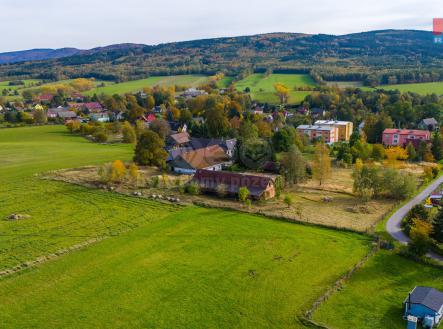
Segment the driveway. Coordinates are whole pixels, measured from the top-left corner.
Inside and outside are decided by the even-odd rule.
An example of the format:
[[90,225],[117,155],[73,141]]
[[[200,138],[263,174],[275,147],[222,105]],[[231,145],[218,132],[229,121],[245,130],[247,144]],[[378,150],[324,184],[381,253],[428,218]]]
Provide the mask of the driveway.
[[[427,187],[411,200],[406,204],[396,211],[388,220],[386,227],[387,232],[396,240],[405,245],[411,240],[404,234],[401,229],[401,221],[414,206],[421,203],[438,187],[443,183],[443,176],[440,176]],[[441,262],[443,262],[443,257],[432,252],[427,254],[429,257]]]

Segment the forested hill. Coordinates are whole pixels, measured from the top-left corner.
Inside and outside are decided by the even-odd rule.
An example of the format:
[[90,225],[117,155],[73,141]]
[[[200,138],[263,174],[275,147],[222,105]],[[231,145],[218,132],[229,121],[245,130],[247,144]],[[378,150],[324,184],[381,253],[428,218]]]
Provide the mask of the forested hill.
[[198,40],[163,44],[152,46],[129,44],[116,45],[85,51],[79,51],[70,56],[39,61],[0,65],[0,78],[25,78],[62,79],[82,76],[111,80],[129,80],[154,75],[162,75],[192,73],[212,74],[220,71],[230,75],[243,75],[255,71],[264,71],[268,69],[283,72],[309,72],[318,80],[365,80],[367,84],[387,83],[389,78],[394,75],[398,82],[418,82],[422,80],[436,81],[443,80],[443,45],[435,44],[431,32],[407,30],[382,30],[338,36],[318,34],[314,35],[291,33],[275,33],[251,36]]

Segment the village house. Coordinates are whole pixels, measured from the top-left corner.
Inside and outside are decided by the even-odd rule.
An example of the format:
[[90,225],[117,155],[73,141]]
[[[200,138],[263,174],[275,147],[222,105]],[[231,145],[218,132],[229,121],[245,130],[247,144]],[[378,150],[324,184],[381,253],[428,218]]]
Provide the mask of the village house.
[[412,327],[416,329],[413,325],[417,323],[417,320],[421,322],[424,328],[432,328],[436,327],[440,324],[443,314],[443,293],[431,287],[417,286],[409,293],[403,304],[404,306],[404,317],[410,322],[412,322]]
[[312,108],[310,111],[312,117],[315,118],[324,117],[326,113],[326,111],[324,109],[320,108]]
[[218,193],[222,188],[227,195],[235,196],[238,195],[239,189],[245,186],[250,192],[249,197],[257,200],[260,199],[269,199],[274,198],[276,193],[274,181],[272,177],[261,175],[256,175],[222,171],[197,170],[192,180],[193,182],[197,183],[202,191],[208,193]]
[[334,126],[329,126],[309,125],[301,125],[296,128],[299,134],[305,135],[312,141],[322,139],[325,143],[330,144],[338,142],[338,137],[339,135],[338,128]]
[[60,106],[56,108],[51,108],[47,110],[47,116],[49,119],[53,119],[57,118],[59,113],[68,111],[68,109],[61,106]]
[[62,119],[60,120],[68,121],[77,118],[77,114],[75,112],[71,111],[67,110],[69,111],[62,111],[57,113],[57,118]]
[[215,145],[208,147],[181,153],[173,160],[170,163],[171,170],[177,173],[182,174],[193,174],[199,169],[203,169],[215,171],[219,171],[228,166],[232,165],[232,161],[226,154],[222,147]]
[[383,132],[382,141],[385,146],[405,146],[411,143],[415,145],[418,141],[429,141],[431,134],[428,130],[419,130],[397,129],[385,129]]
[[49,103],[53,100],[54,96],[52,94],[48,93],[43,93],[45,94],[40,95],[38,98],[41,103]]
[[424,130],[435,131],[439,129],[439,125],[438,121],[434,118],[425,118],[419,123],[418,128],[422,130]]
[[319,126],[336,127],[338,130],[338,141],[349,141],[351,136],[353,132],[353,123],[348,121],[325,120],[317,120],[314,124]]
[[206,95],[208,94],[206,91],[193,88],[190,88],[183,92],[181,96],[185,98],[194,98],[202,95]]
[[91,120],[94,121],[104,123],[104,122],[108,122],[110,121],[110,117],[109,117],[108,113],[102,112],[104,113],[94,113],[90,115]]
[[191,140],[191,139],[190,135],[186,132],[180,132],[182,133],[177,133],[169,135],[166,140],[166,145],[168,149],[174,149],[186,146]]

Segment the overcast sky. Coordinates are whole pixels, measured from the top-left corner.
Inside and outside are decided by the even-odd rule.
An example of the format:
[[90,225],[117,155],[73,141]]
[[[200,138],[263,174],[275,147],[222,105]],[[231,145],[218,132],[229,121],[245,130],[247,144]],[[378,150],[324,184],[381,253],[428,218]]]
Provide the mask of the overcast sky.
[[443,0],[375,0],[362,2],[355,0],[234,0],[112,0],[0,0],[0,29],[2,33],[0,40],[0,52],[37,48],[75,47],[85,49],[117,43],[127,42],[153,44],[175,41],[226,36],[246,35],[270,32],[294,32],[339,34],[389,28],[432,30],[432,17],[443,17]]

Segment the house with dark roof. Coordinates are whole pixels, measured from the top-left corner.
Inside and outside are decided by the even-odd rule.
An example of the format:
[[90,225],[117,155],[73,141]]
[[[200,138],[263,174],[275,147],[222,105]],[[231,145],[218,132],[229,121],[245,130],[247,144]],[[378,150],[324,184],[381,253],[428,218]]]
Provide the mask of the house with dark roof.
[[171,170],[177,173],[184,174],[193,174],[199,169],[204,169],[214,171],[221,171],[224,167],[232,165],[232,161],[226,154],[223,148],[217,145],[209,146],[210,147],[201,148],[187,152],[183,152],[170,162],[170,166]]
[[192,180],[193,182],[197,183],[202,191],[208,193],[216,193],[222,188],[226,194],[233,196],[238,195],[239,189],[245,186],[250,192],[249,197],[255,199],[270,199],[275,197],[275,184],[273,178],[269,176],[261,175],[246,174],[234,172],[221,171],[197,170]]
[[172,134],[167,137],[166,144],[168,148],[175,148],[182,147],[188,144],[191,140],[191,139],[190,135],[186,132],[182,132],[178,133]]
[[443,313],[443,293],[431,287],[416,286],[409,294],[404,301],[404,318],[413,317],[418,319],[422,324],[424,328],[433,328],[439,326]]
[[424,130],[435,131],[439,129],[439,125],[438,121],[434,118],[425,118],[420,122],[418,126],[419,128]]

